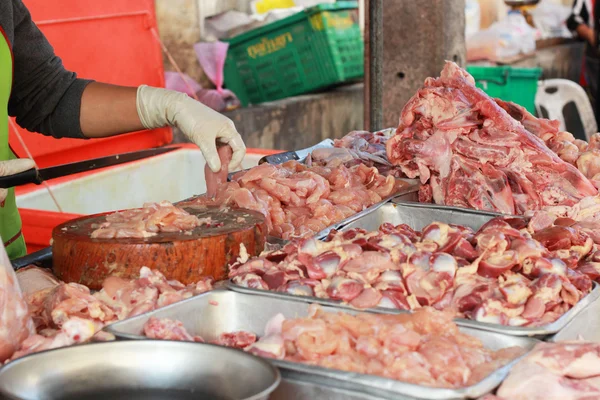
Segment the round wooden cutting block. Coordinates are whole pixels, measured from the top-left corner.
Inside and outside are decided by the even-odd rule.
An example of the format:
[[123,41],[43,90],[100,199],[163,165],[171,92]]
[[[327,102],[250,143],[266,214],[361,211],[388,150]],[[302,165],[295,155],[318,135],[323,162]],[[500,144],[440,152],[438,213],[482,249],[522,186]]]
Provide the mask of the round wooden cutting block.
[[53,268],[57,277],[66,282],[76,282],[87,286],[93,290],[101,290],[102,283],[108,276],[116,276],[127,279],[139,278],[139,270],[143,266],[160,271],[170,280],[175,279],[185,284],[195,283],[203,277],[210,276],[217,280],[227,279],[227,266],[236,261],[240,253],[240,244],[244,244],[248,257],[258,255],[264,248],[267,231],[264,215],[251,210],[214,207],[182,207],[187,211],[201,218],[212,217],[212,226],[203,225],[190,232],[163,233],[144,239],[92,239],[90,235],[98,224],[104,222],[107,213],[83,217],[66,222],[54,228],[52,249],[53,255]]

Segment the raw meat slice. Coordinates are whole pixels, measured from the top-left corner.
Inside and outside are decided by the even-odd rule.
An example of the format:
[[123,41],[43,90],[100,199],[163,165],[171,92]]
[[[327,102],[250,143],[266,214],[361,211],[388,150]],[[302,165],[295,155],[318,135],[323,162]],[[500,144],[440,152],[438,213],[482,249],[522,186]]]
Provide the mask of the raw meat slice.
[[190,231],[201,225],[211,223],[210,218],[200,220],[199,218],[178,207],[166,201],[159,203],[150,203],[144,204],[144,208],[121,211],[106,216],[106,222],[102,223],[92,232],[91,237],[98,239],[131,238],[144,238],[154,236],[159,232],[179,232]]
[[221,163],[221,167],[220,171],[216,173],[211,170],[206,163],[204,170],[207,192],[206,193],[208,197],[213,198],[216,196],[219,187],[227,182],[228,171],[228,167],[231,160],[233,151],[229,145],[223,145],[218,148],[218,152]]

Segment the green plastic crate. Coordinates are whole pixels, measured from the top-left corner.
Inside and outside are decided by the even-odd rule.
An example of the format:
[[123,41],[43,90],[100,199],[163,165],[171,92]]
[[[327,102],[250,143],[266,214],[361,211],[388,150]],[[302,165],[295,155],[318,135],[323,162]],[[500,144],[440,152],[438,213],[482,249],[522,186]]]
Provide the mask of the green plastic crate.
[[518,68],[507,66],[496,66],[492,67],[484,66],[470,66],[466,69],[474,78],[476,82],[476,86],[480,88],[489,95],[494,98],[513,102],[526,108],[530,113],[535,114],[535,98],[537,91],[538,81],[542,72],[541,68]]
[[315,6],[281,20],[272,23],[229,39],[230,44],[224,68],[225,85],[237,95],[243,105],[260,103],[298,95],[351,80],[361,78],[364,74],[364,45],[358,23],[358,3],[354,1],[341,1],[336,3]]

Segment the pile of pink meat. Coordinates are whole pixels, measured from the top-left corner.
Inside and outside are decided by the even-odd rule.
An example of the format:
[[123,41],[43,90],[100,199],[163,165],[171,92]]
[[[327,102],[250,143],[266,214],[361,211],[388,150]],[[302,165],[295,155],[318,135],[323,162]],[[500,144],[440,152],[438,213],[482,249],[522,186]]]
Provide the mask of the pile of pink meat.
[[226,205],[258,211],[265,215],[269,234],[285,239],[302,238],[314,235],[329,226],[359,212],[398,191],[406,182],[396,181],[393,176],[383,177],[375,168],[359,164],[348,168],[342,164],[332,168],[320,166],[309,167],[296,161],[291,161],[280,165],[263,164],[246,171],[240,172],[233,177],[232,182],[221,183],[213,197],[208,194],[178,205],[181,206]]
[[452,310],[456,316],[483,322],[515,326],[541,326],[555,321],[592,290],[592,278],[598,278],[598,263],[594,260],[599,253],[591,253],[595,246],[589,237],[570,228],[555,226],[530,235],[524,220],[495,218],[476,231],[461,226],[432,223],[419,233],[404,225],[383,224],[378,231],[370,232],[360,229],[331,233],[326,241],[307,239],[289,244],[282,249],[231,266],[229,276],[235,284],[250,288],[275,291],[302,296],[312,296],[339,301],[361,309],[380,307],[404,310],[414,310],[428,305],[441,310]]
[[342,164],[348,167],[359,164],[363,164],[370,167],[374,167],[384,176],[392,175],[399,178],[404,176],[400,167],[392,165],[387,159],[386,146],[387,141],[393,136],[395,129],[388,129],[377,132],[359,131],[354,131],[339,139],[334,139],[334,148],[319,148],[314,150],[305,161],[308,166],[316,165],[334,168]]
[[558,343],[539,343],[532,352],[514,366],[509,375],[498,389],[496,396],[492,395],[486,396],[481,400],[545,400],[550,399],[571,400],[594,399],[600,398],[600,344],[596,343],[576,342],[562,342]]
[[389,163],[400,168],[407,177],[421,179],[420,201],[492,211],[513,215],[544,211],[538,216],[540,227],[548,227],[556,218],[569,218],[591,231],[600,219],[600,203],[597,188],[600,177],[600,135],[595,135],[589,143],[574,139],[570,133],[558,131],[558,122],[535,118],[520,106],[491,98],[475,87],[474,79],[454,63],[448,61],[439,78],[429,78],[403,109],[396,135],[386,142]]
[[[168,281],[160,272],[144,267],[140,268],[140,278],[132,280],[126,280],[116,277],[109,277],[104,281],[102,290],[93,294],[86,286],[73,283],[61,283],[48,271],[35,267],[29,267],[18,272],[17,276],[23,289],[23,298],[27,308],[24,314],[31,326],[12,347],[10,351],[0,353],[0,362],[15,359],[31,353],[86,342],[96,335],[95,339],[102,340],[104,335],[100,331],[105,325],[153,310],[202,293],[212,289],[212,281],[208,279],[186,286],[177,281]],[[13,326],[18,326],[14,318],[10,321]],[[15,309],[7,306],[6,310]]]
[[[431,308],[423,308],[413,314],[395,315],[361,314],[356,316],[345,313],[327,313],[314,303],[309,309],[309,315],[304,318],[285,319],[282,314],[275,315],[267,324],[264,335],[256,341],[256,336],[247,332],[236,332],[232,334],[222,334],[214,343],[240,348],[259,356],[309,364],[321,367],[379,376],[430,387],[453,388],[465,387],[479,382],[495,370],[524,354],[526,350],[520,347],[510,347],[495,351],[485,348],[477,338],[462,333],[452,321],[452,314],[438,311]],[[146,336],[161,339],[197,341],[203,340],[189,334],[179,321],[150,319],[145,327]]]
[[106,216],[106,221],[100,224],[96,228],[91,235],[92,238],[100,239],[143,238],[155,236],[160,232],[189,232],[201,225],[211,223],[210,217],[201,219],[174,205],[167,201],[157,203],[145,203],[142,208],[126,210],[113,213]]

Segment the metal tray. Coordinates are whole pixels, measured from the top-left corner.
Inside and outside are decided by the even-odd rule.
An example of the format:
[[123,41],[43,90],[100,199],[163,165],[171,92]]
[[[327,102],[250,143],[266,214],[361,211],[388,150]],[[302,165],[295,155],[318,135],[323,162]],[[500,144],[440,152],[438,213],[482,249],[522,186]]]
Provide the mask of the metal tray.
[[344,227],[355,221],[362,219],[375,212],[392,201],[397,202],[410,202],[418,198],[418,192],[420,184],[414,179],[397,179],[408,183],[409,185],[398,192],[387,197],[365,209],[349,217],[331,225],[316,234],[313,237],[317,239],[324,239],[333,230],[339,230]]
[[600,342],[600,301],[597,300],[592,302],[569,321],[565,325],[561,330],[550,338],[548,340],[553,342],[566,341],[582,340],[594,342]]
[[[121,339],[143,339],[143,326],[150,317],[167,318],[180,320],[192,335],[199,335],[208,340],[214,340],[220,333],[242,330],[253,332],[259,336],[263,335],[265,326],[269,319],[278,313],[282,313],[286,318],[307,316],[309,303],[285,300],[275,301],[266,297],[249,295],[223,290],[215,290],[178,303],[123,321],[108,326],[104,330]],[[387,399],[410,398],[415,399],[448,399],[477,398],[493,390],[507,375],[511,367],[517,360],[497,370],[480,382],[469,387],[458,389],[448,389],[434,388],[411,384],[376,376],[334,370],[293,362],[269,359],[273,364],[279,367],[284,378],[332,386],[340,389],[365,393]],[[480,339],[486,347],[495,350],[511,346],[519,346],[530,349],[539,342],[535,339],[515,337],[463,327],[460,330]],[[335,307],[323,307],[325,312],[336,312],[341,310]],[[361,313],[355,310],[353,314]]]
[[[393,201],[368,212],[339,228],[340,231],[358,228],[370,230],[377,230],[382,223],[387,222],[394,224],[404,223],[419,231],[431,223],[436,221],[446,223],[460,224],[477,230],[491,219],[503,215],[495,213],[470,210],[453,207],[435,206],[409,202]],[[592,303],[597,303],[600,296],[600,285],[594,283],[592,292],[579,301],[576,305],[551,324],[537,327],[515,327],[481,322],[460,318],[456,319],[457,324],[467,327],[516,336],[531,336],[542,337],[555,334],[565,327],[580,312]],[[243,293],[262,296],[311,302],[352,310],[354,308],[339,301],[314,297],[297,296],[287,293],[247,288],[237,285],[230,280],[226,285],[229,289]],[[401,313],[406,311],[378,307],[368,310],[373,312],[390,314]]]

